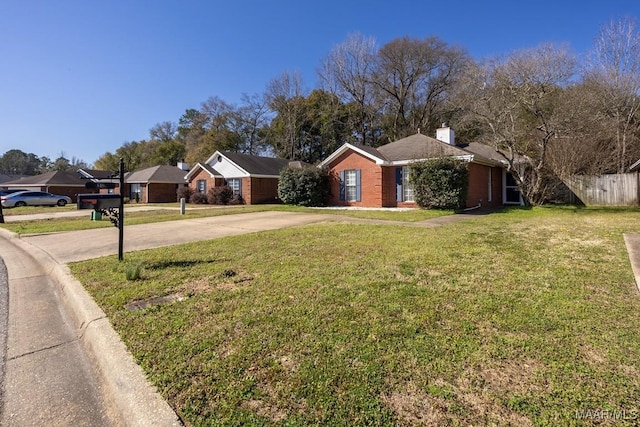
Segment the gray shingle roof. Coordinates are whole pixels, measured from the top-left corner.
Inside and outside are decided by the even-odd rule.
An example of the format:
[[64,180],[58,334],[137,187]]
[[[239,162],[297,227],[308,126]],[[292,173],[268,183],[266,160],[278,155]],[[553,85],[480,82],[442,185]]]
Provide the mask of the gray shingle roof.
[[125,176],[125,181],[128,183],[174,183],[179,184],[188,183],[185,179],[187,172],[175,166],[165,165],[160,165],[133,172]]
[[472,153],[453,145],[448,144],[431,137],[421,134],[415,134],[379,147],[377,150],[383,157],[381,158],[391,161],[398,161],[424,159],[445,156],[466,156]]
[[278,158],[273,158],[242,154],[238,153],[224,151],[222,154],[251,175],[256,175],[279,176],[281,170],[285,168],[289,165],[290,160]]
[[0,183],[8,182],[16,180],[21,178],[25,176],[21,175],[12,175],[0,174]]
[[212,166],[208,164],[198,163],[199,166],[208,172],[213,176],[222,176],[219,172],[215,170]]
[[467,151],[485,158],[496,161],[501,162],[505,160],[505,157],[503,156],[491,146],[475,142],[473,142],[460,146]]
[[9,185],[30,186],[53,186],[51,185],[74,187],[76,186],[84,188],[86,180],[81,179],[80,175],[76,172],[64,171],[51,171],[43,174],[26,177],[11,181],[5,182],[2,184],[5,186]]

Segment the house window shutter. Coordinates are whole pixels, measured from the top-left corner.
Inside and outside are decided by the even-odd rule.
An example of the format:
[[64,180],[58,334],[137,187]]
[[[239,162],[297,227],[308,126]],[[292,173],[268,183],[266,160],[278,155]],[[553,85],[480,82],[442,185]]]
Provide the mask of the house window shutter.
[[403,192],[402,171],[402,167],[398,167],[397,169],[396,167],[396,201],[398,202],[402,202],[403,200]]
[[361,200],[361,171],[362,170],[358,169],[356,171],[356,201],[360,202]]
[[339,190],[340,200],[343,201],[345,200],[345,172],[343,169],[341,172],[340,170],[339,185]]

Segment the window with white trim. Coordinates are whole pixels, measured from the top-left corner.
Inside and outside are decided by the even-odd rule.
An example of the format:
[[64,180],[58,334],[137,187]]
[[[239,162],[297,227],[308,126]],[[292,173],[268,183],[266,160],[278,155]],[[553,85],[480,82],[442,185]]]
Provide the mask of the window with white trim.
[[345,170],[345,196],[347,201],[357,201],[357,177],[356,170]]
[[205,194],[206,192],[206,180],[197,180],[196,186],[196,190],[198,193]]
[[403,201],[410,202],[414,202],[414,192],[409,180],[410,172],[410,167],[405,165],[402,169],[402,183]]
[[229,178],[231,179],[227,179],[227,185],[233,190],[233,194],[236,195],[241,195],[241,179],[239,178]]
[[[137,183],[135,184],[131,184],[130,187],[130,199],[139,200],[141,200],[141,184]],[[137,198],[136,196],[137,193]]]

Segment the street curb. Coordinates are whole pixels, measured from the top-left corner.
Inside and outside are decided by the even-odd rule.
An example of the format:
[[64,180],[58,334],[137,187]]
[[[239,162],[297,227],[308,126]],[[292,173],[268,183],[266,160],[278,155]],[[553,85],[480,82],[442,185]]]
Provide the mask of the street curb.
[[631,266],[635,277],[635,281],[639,292],[640,292],[640,234],[623,234],[623,236],[629,257]]
[[48,253],[20,239],[19,235],[0,228],[0,234],[13,244],[33,257],[43,268],[57,286],[57,290],[63,305],[73,322],[79,339],[96,365],[104,392],[127,426],[183,426],[177,415],[146,378],[144,373],[113,328],[106,315],[97,305],[78,280],[72,276],[67,265],[58,264]]

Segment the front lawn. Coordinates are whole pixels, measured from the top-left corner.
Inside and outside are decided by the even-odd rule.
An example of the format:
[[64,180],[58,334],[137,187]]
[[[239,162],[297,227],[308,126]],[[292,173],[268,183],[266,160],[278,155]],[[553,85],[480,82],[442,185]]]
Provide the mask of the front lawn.
[[[538,208],[529,210],[516,209],[436,228],[329,223],[234,237],[128,254],[126,262],[119,264],[114,256],[70,265],[73,272],[103,308],[133,354],[167,400],[188,425],[582,425],[601,424],[636,425],[640,411],[640,301],[621,233],[640,232],[639,210]],[[135,266],[141,266],[141,280],[125,280]],[[154,305],[152,299],[164,296],[175,302]]]

